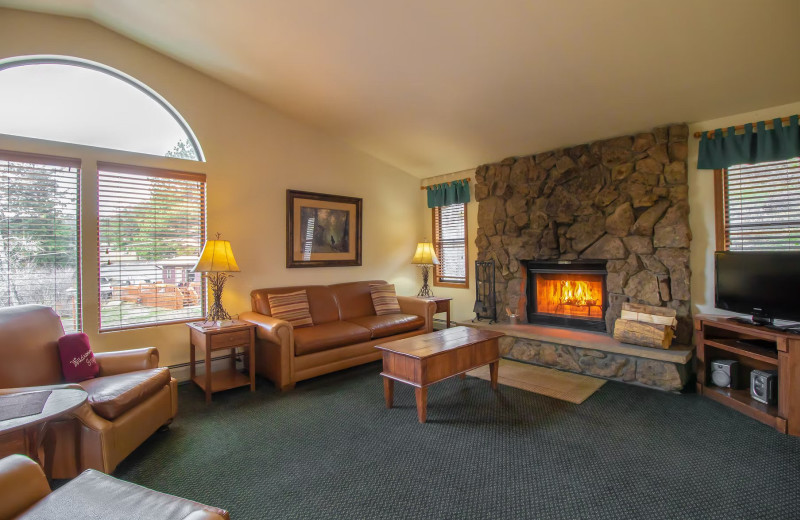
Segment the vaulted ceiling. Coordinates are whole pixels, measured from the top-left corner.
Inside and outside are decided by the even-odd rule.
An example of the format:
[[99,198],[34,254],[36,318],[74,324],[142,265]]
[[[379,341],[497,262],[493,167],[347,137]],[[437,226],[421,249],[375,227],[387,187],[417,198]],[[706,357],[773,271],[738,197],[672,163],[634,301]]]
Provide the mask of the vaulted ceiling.
[[462,170],[513,155],[526,154],[633,132],[672,122],[695,122],[800,100],[800,30],[800,0],[400,0],[235,0],[0,0],[0,5],[87,18],[202,71],[260,99],[276,109],[319,128],[407,172],[422,177]]

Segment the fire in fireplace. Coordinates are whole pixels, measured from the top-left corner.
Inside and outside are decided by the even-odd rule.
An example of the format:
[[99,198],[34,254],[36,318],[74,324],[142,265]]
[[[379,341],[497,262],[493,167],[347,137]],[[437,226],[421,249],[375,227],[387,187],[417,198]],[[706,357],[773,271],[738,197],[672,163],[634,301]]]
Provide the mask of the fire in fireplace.
[[604,318],[607,305],[606,278],[605,262],[536,262],[528,261],[527,266],[527,306],[528,322],[555,325],[601,331],[606,331]]

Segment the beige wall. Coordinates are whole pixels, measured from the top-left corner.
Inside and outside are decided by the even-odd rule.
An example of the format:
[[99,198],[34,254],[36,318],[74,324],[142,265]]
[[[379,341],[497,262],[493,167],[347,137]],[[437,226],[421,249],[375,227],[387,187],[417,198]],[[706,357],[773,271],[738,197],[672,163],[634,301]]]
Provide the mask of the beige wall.
[[[0,9],[0,58],[38,54],[68,55],[96,61],[125,72],[148,85],[171,103],[188,122],[203,147],[207,162],[200,163],[41,141],[0,135],[0,148],[82,158],[84,178],[82,192],[84,327],[96,351],[152,345],[160,348],[163,366],[188,361],[187,330],[183,324],[97,334],[96,195],[96,160],[164,167],[206,173],[208,177],[208,234],[220,232],[230,240],[241,269],[225,288],[224,303],[232,315],[249,309],[249,291],[256,288],[294,284],[329,283],[378,278],[396,282],[400,294],[413,294],[417,289],[417,274],[409,263],[422,223],[423,205],[419,198],[419,180],[298,122],[281,115],[260,102],[175,61],[93,23],[76,19]],[[285,269],[285,189],[315,191],[363,198],[363,265],[359,267],[299,269]]]
[[712,313],[725,313],[714,308],[714,253],[716,248],[714,202],[713,170],[700,170],[696,169],[699,143],[693,136],[694,132],[711,130],[792,115],[800,113],[800,102],[768,108],[746,113],[690,124],[688,168],[690,213],[689,218],[693,235],[690,264],[692,272],[692,296],[693,312]]

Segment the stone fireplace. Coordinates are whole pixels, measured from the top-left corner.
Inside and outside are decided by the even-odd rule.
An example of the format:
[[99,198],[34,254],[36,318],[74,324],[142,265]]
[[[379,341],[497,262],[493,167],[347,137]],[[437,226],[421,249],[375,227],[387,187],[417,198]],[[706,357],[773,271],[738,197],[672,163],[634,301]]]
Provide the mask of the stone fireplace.
[[606,327],[604,318],[607,307],[606,267],[604,262],[570,261],[554,262],[529,260],[521,262],[525,266],[527,322],[531,323],[569,327],[597,331],[605,331]]
[[[604,330],[611,333],[625,300],[676,309],[679,323],[675,341],[682,343],[691,342],[689,246],[691,238],[688,222],[687,148],[688,126],[682,124],[658,128],[651,131],[528,156],[508,158],[500,162],[481,166],[476,171],[475,199],[479,202],[477,240],[478,260],[495,259],[496,275],[497,310],[500,321],[507,321],[509,310],[525,321],[544,323],[530,313],[530,275],[535,274],[537,291],[540,284],[561,292],[560,301],[540,314],[561,320],[564,314],[575,315],[596,324],[598,309],[603,309]],[[591,285],[590,280],[560,279],[556,290],[545,273],[530,273],[531,262],[602,262],[607,273],[601,307],[591,301],[597,299],[597,290],[590,295],[569,294],[569,290],[586,290],[580,282]]]
[[[495,260],[497,314],[500,322],[507,321],[509,312],[531,325],[506,328],[500,351],[507,358],[672,391],[683,388],[691,372],[692,350],[688,345],[691,341],[689,246],[691,238],[688,221],[687,148],[688,127],[682,124],[523,157],[514,157],[476,169],[475,198],[478,202],[478,227],[476,241],[479,260]],[[625,301],[668,307],[677,310],[678,325],[673,348],[666,350],[622,344],[609,336]]]

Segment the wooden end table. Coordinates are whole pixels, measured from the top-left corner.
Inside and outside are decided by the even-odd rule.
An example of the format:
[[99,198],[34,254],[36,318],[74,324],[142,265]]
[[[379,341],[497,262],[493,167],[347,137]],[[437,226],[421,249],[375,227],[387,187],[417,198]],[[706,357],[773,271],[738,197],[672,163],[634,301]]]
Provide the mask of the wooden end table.
[[386,407],[392,409],[393,401],[394,382],[398,381],[415,387],[416,402],[419,422],[425,424],[427,416],[427,387],[435,383],[457,375],[465,376],[466,372],[487,364],[490,364],[491,387],[496,390],[500,355],[498,338],[505,335],[501,332],[477,329],[460,326],[443,330],[384,343],[375,347],[383,351],[383,372]]
[[434,314],[445,312],[446,314],[446,323],[447,328],[450,328],[450,303],[453,298],[439,297],[433,296],[431,297],[418,297],[418,298],[429,301],[433,301],[436,305],[436,309],[434,312]]
[[[0,436],[19,430],[24,430],[26,438],[29,457],[43,467],[48,478],[51,474],[51,468],[44,465],[50,466],[52,462],[51,457],[47,452],[44,462],[39,456],[39,452],[47,425],[51,422],[58,421],[65,415],[81,406],[87,401],[88,393],[82,389],[60,388],[52,389],[40,413],[6,420],[0,422]],[[76,429],[78,434],[75,448],[77,456],[79,452],[79,427],[76,420]]]
[[[188,323],[190,334],[190,377],[205,393],[205,399],[207,403],[211,401],[211,393],[249,385],[251,392],[255,391],[255,366],[254,347],[255,325],[237,320],[233,325],[222,327],[203,327],[201,322]],[[212,371],[211,366],[213,350],[231,350],[230,366],[224,370]],[[249,377],[236,369],[236,351],[238,347],[243,347],[248,358],[249,370]],[[205,373],[201,376],[196,375],[196,348],[201,349],[205,362]]]

